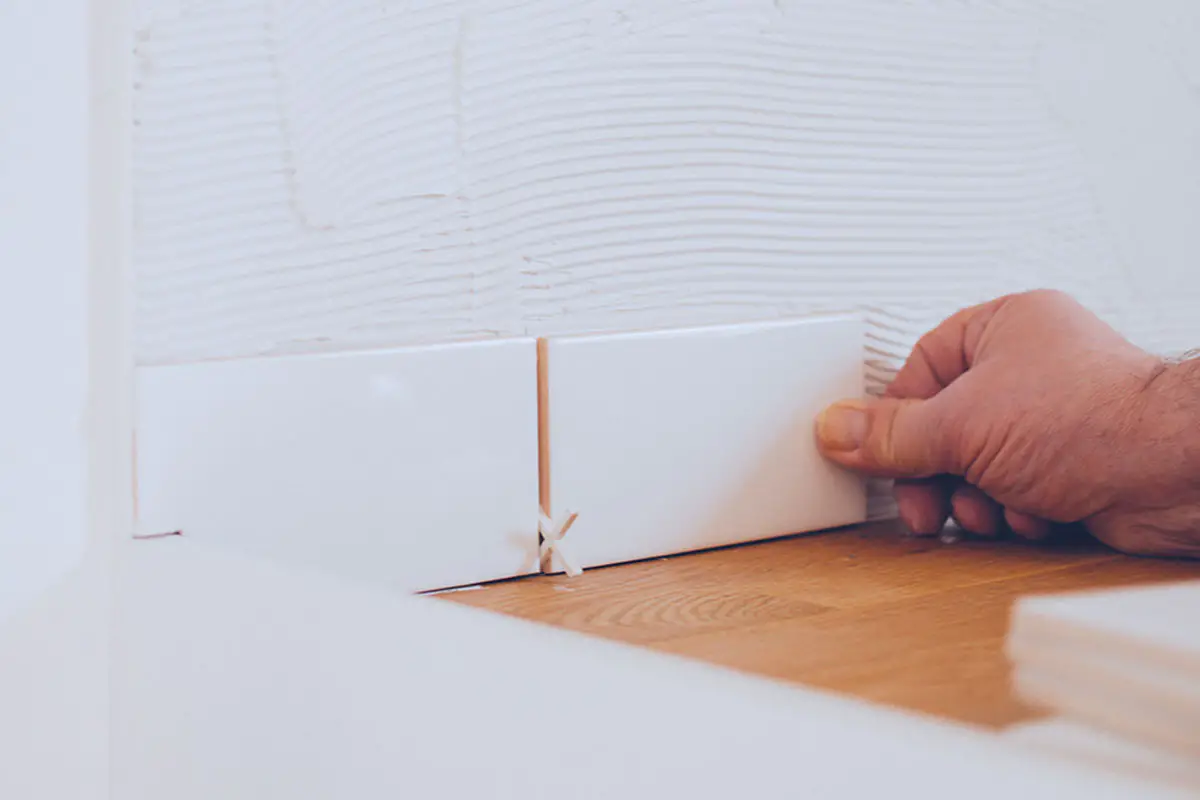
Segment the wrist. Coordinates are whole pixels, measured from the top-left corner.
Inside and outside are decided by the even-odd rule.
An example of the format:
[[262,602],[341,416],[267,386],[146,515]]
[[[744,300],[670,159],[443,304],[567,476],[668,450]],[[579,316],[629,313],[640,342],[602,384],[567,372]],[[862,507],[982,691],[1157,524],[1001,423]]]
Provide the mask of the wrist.
[[[1140,409],[1136,426],[1132,432],[1135,438],[1130,449],[1131,466],[1139,471],[1141,479],[1134,482],[1144,499],[1153,498],[1164,506],[1185,503],[1200,503],[1200,358],[1186,358],[1182,360],[1161,362],[1140,393]],[[1144,458],[1135,457],[1137,453],[1146,453]]]

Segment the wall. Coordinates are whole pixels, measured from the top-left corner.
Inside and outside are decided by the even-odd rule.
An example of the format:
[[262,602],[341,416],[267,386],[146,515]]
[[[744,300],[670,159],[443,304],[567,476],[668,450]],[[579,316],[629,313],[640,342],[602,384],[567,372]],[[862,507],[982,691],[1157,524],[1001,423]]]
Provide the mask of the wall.
[[110,423],[118,386],[114,362],[116,305],[98,299],[122,290],[115,280],[92,282],[92,255],[90,153],[91,77],[112,76],[91,59],[89,5],[85,0],[8,0],[0,5],[0,358],[6,382],[0,402],[0,713],[0,796],[8,798],[107,798],[108,752],[108,547],[121,495],[129,493],[111,449],[118,429]]
[[136,22],[135,161],[136,356],[143,364],[522,334],[634,329],[861,309],[873,324],[866,357],[873,387],[886,379],[918,334],[959,305],[1025,287],[1068,288],[1147,347],[1181,351],[1200,341],[1193,310],[1200,297],[1200,180],[1200,6],[1189,0],[806,0],[459,0],[220,0],[141,0]]
[[[84,419],[87,383],[86,306],[87,231],[85,19],[73,19],[59,32],[33,2],[21,1],[0,6],[0,52],[4,59],[0,75],[0,253],[4,261],[0,294],[0,362],[5,368],[7,389],[0,400],[0,453],[0,492],[0,620],[23,607],[30,598],[57,580],[83,552],[85,533]],[[81,4],[66,4],[81,16]]]

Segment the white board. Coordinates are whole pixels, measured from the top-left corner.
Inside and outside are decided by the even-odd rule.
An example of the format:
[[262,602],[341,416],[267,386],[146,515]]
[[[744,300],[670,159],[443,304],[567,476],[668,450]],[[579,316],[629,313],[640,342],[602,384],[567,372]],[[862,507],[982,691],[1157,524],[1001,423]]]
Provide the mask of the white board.
[[332,355],[234,361],[138,369],[137,463],[138,536],[180,533],[189,540],[232,547],[397,588],[422,590],[528,573],[537,567],[537,480],[536,346],[533,340],[508,341]]
[[586,567],[827,528],[863,521],[867,510],[863,481],[828,463],[818,454],[813,434],[814,419],[831,401],[862,395],[862,323],[848,317],[610,335],[548,338],[543,342],[541,367],[549,404],[543,430],[550,513],[555,518],[579,514],[563,541],[573,557]]
[[1200,582],[1022,598],[1016,606],[1006,649],[1015,666],[1013,686],[1026,700],[1050,707],[1069,718],[1080,720],[1153,747],[1168,749],[1196,759],[1200,755],[1200,627],[1196,622],[1200,609]]
[[402,596],[173,539],[134,551],[120,571],[115,647],[113,800],[230,800],[360,798],[722,798],[866,797],[1099,798],[1170,796],[1154,787],[1064,765],[1012,748],[984,733],[434,600]]
[[1108,657],[1143,660],[1148,664],[1200,672],[1200,598],[1200,580],[1178,583],[1023,598],[1015,608],[1011,639],[1016,644],[1028,639],[1063,646],[1074,645],[1083,656],[1094,652]]
[[1053,710],[1062,716],[1140,743],[1148,747],[1175,753],[1194,760],[1200,758],[1200,695],[1195,688],[1195,673],[1173,679],[1121,665],[1060,656],[1024,659],[1013,669],[1012,688],[1026,702]]

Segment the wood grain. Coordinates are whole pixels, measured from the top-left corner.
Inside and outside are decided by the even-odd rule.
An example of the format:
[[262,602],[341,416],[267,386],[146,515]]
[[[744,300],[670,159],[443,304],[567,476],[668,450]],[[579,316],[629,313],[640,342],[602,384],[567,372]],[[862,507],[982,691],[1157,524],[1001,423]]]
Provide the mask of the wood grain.
[[1008,542],[961,542],[953,545],[904,537],[889,523],[587,571],[582,577],[544,576],[487,585],[478,590],[440,595],[445,599],[774,678],[850,694],[873,701],[990,727],[999,727],[1038,716],[1009,695],[1007,663],[1002,651],[1011,603],[1021,595],[1193,578],[1200,574],[1200,563],[1129,558],[1090,543],[1044,547]]

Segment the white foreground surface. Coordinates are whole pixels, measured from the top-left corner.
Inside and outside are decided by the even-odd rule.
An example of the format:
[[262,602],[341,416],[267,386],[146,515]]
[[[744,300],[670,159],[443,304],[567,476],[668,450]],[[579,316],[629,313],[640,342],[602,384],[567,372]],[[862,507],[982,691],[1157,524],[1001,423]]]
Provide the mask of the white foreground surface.
[[864,797],[1097,798],[1170,796],[1152,787],[1051,763],[983,734],[482,612],[287,570],[173,539],[136,545],[119,571],[114,670],[114,797],[118,800],[235,800],[239,798],[576,797]]
[[854,318],[832,318],[615,335],[548,338],[544,350],[548,403],[549,495],[554,516],[579,514],[563,543],[584,567],[731,544],[855,523],[867,518],[864,481],[820,457],[812,429],[818,413],[835,400],[862,396],[863,324]]
[[425,590],[526,574],[537,569],[538,454],[537,449],[536,346],[533,339],[512,340],[329,355],[243,360],[139,369],[137,402],[138,534],[151,535],[180,531],[188,537],[399,589]]

